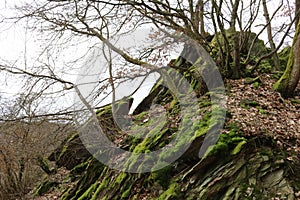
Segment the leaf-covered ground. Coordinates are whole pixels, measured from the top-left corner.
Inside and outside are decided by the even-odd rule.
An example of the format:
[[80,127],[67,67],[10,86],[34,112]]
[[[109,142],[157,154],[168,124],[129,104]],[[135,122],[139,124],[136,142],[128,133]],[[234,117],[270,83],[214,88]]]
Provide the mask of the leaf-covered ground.
[[238,122],[242,131],[244,132],[245,136],[252,136],[269,135],[277,142],[278,146],[282,147],[291,152],[291,159],[296,156],[300,156],[300,94],[300,83],[298,86],[293,99],[283,99],[278,92],[273,91],[273,87],[275,80],[271,79],[270,75],[263,75],[256,81],[250,78],[237,80],[228,80],[228,89],[230,89],[230,93],[228,93],[228,104],[227,108],[232,115],[232,121]]

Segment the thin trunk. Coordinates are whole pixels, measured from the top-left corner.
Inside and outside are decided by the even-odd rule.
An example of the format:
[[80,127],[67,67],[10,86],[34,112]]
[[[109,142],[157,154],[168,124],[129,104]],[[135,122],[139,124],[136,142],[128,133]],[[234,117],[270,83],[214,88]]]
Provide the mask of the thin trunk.
[[[220,57],[217,62],[218,62],[220,66],[222,66],[225,70],[224,74],[226,74],[226,76],[229,76],[230,64],[230,47],[228,38],[226,34],[226,29],[225,31],[224,25],[221,18],[222,16],[221,9],[223,1],[219,1],[219,6],[215,0],[211,0],[212,6],[211,16],[213,25],[215,30],[216,36],[216,40],[220,50]],[[218,33],[218,28],[220,29],[220,33]]]
[[205,34],[204,19],[204,4],[203,0],[200,0],[198,1],[199,5],[199,18],[200,28],[200,32],[203,36]]
[[[262,0],[263,9],[264,13],[264,15],[267,25],[267,30],[268,40],[270,44],[271,50],[272,51],[274,51],[276,48],[276,46],[273,39],[272,28],[270,21],[270,18],[267,6],[266,0]],[[273,55],[273,57],[275,69],[279,70],[280,69],[279,64],[279,60],[277,52],[276,51]]]
[[233,40],[234,53],[233,56],[233,73],[232,78],[240,78],[240,35],[236,30],[235,26],[238,15],[237,15],[240,0],[235,0],[234,4],[233,5],[233,9],[231,15],[230,28]]
[[199,33],[200,37],[202,37],[203,40],[206,40],[207,36],[208,36],[206,32],[205,33],[204,20],[204,4],[203,0],[198,0],[196,4],[195,9],[194,15],[196,15],[191,19],[193,19],[192,21],[194,28]]

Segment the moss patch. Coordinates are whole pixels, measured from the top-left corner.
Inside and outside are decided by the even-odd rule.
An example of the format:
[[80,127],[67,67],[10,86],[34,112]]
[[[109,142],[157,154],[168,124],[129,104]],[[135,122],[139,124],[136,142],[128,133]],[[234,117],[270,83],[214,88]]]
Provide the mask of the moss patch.
[[40,196],[44,194],[59,184],[58,182],[51,182],[53,181],[46,180],[46,181],[39,185],[35,192],[35,194],[36,196]]
[[172,183],[167,190],[160,195],[157,199],[158,200],[164,200],[179,199],[179,197],[180,187],[178,183]]
[[93,184],[83,193],[84,194],[77,199],[80,200],[84,200],[91,199],[91,198],[93,194],[93,193],[96,189],[99,184],[98,182],[97,182]]

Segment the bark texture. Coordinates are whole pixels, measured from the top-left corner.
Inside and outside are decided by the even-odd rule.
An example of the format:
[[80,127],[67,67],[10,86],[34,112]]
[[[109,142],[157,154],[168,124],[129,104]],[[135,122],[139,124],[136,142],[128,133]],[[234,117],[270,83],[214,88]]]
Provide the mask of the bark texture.
[[298,22],[298,27],[297,25],[296,33],[293,40],[293,44],[291,49],[287,66],[285,71],[281,78],[278,81],[274,86],[274,89],[279,92],[280,92],[282,96],[286,98],[289,97],[293,96],[294,91],[296,88],[299,82],[300,76],[300,22]]

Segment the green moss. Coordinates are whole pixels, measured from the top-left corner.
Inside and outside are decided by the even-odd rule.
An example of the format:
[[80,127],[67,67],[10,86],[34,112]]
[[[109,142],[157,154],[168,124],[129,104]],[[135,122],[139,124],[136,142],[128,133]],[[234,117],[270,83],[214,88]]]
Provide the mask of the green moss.
[[76,187],[72,188],[72,190],[68,192],[70,194],[66,195],[66,199],[68,199],[68,197],[72,197],[72,199],[77,199],[81,198],[86,199],[86,198],[90,199],[93,193],[96,189],[99,183],[98,180],[99,180],[99,176],[102,174],[106,167],[101,163],[95,159],[91,159],[88,163],[88,165],[85,171],[82,175],[78,177],[78,182],[76,183]]
[[[203,135],[206,130],[208,129],[207,126],[209,125],[205,125],[205,129],[203,123],[200,127],[200,121],[195,119],[194,123],[191,119],[193,118],[193,111],[191,110],[192,111],[187,110],[181,121],[180,131],[179,129],[177,133],[176,132],[176,137],[174,136],[173,140],[175,140],[171,150],[165,151],[162,152],[159,157],[160,161],[163,162],[167,160],[172,156],[174,152],[178,152],[188,144],[189,144],[198,136]],[[209,119],[204,119],[207,120]]]
[[99,195],[101,191],[107,187],[108,187],[110,180],[109,176],[108,178],[107,176],[105,179],[101,181],[101,183],[96,190],[91,199],[92,200],[96,200],[98,199],[98,195]]
[[261,108],[259,108],[259,113],[264,114],[268,114],[268,112]]
[[153,87],[149,93],[149,95],[152,93],[159,87],[163,84],[163,79],[160,78],[157,82]]
[[256,82],[261,83],[262,83],[262,82],[259,76],[258,76],[254,78],[247,77],[245,80],[245,83],[248,84],[252,84]]
[[123,172],[121,172],[117,177],[115,181],[114,180],[114,184],[122,184],[122,182],[126,179],[127,175],[127,173]]
[[[280,92],[284,97],[288,97],[290,95],[286,93],[286,89],[288,85],[288,83],[290,79],[292,67],[292,63],[290,63],[287,68],[284,73],[278,81],[274,84],[273,89],[276,91]],[[291,60],[293,59],[292,57]],[[293,61],[288,61],[291,62]]]
[[138,154],[141,153],[145,153],[148,149],[149,151],[149,146],[147,145],[151,144],[150,140],[146,139],[145,139],[134,148],[133,152]]
[[97,182],[91,185],[78,199],[79,200],[84,200],[91,199],[92,196],[94,191],[95,191],[99,184],[98,181]]
[[230,142],[234,143],[238,143],[242,141],[245,141],[245,138],[236,136],[232,137],[231,136],[231,141]]
[[235,133],[239,132],[239,125],[235,122],[229,122],[231,123],[227,124],[226,128],[228,131],[229,129],[231,133]]
[[199,107],[200,109],[203,108],[211,106],[211,101],[203,100],[199,102]]
[[243,146],[247,143],[244,139],[243,141],[239,142],[233,150],[231,154],[234,155],[238,154],[241,150]]
[[300,99],[291,99],[291,103],[296,104],[300,104]]
[[112,112],[112,105],[110,104],[108,105],[107,105],[103,107],[96,111],[96,114],[97,116],[101,116],[105,114],[111,114]]
[[178,195],[180,191],[180,187],[178,183],[172,183],[167,190],[160,195],[157,199],[158,200],[164,200],[179,199],[179,195]]
[[[164,163],[158,162],[155,167],[156,168],[160,168],[162,169],[152,172],[149,178],[151,182],[152,179],[155,182],[159,183],[162,187],[167,188],[167,187],[169,184],[170,179],[172,175],[172,173],[171,173],[174,168],[174,166],[172,164],[168,163]],[[167,166],[162,168],[160,166],[160,165],[163,166]]]
[[221,152],[225,153],[226,151],[227,153],[229,148],[227,143],[223,142],[218,142],[217,144],[213,146],[213,147],[209,153],[208,155],[213,155],[217,154]]
[[289,57],[289,54],[291,50],[291,48],[292,47],[288,46],[286,47],[279,52],[278,55],[280,67],[281,70],[284,70],[287,65]]
[[136,164],[140,155],[140,153],[133,153],[129,159],[127,161],[125,165],[125,169],[126,167],[125,171],[126,170],[134,169],[133,168]]
[[131,146],[132,151],[135,153],[143,153],[148,151],[155,147],[157,145],[164,134],[170,130],[168,128],[162,129],[165,125],[166,123],[165,121],[161,121],[160,123],[156,125],[156,127],[151,130],[147,135],[142,142],[138,144],[133,148]]
[[64,190],[62,197],[61,195],[61,200],[64,200],[69,199],[69,193],[71,192],[72,188],[67,189],[65,192]]
[[130,185],[130,187],[122,193],[121,198],[122,199],[126,199],[130,196],[131,192],[132,185],[131,187]]
[[173,99],[170,104],[169,108],[171,108],[171,109],[175,107],[177,104],[178,106],[178,101],[175,99]]
[[195,139],[204,135],[208,132],[209,128],[209,126],[207,125],[205,126],[199,127],[197,131],[195,133],[193,137],[193,139]]
[[162,162],[168,161],[174,154],[174,152],[178,152],[182,150],[187,144],[190,144],[192,137],[193,139],[193,134],[196,132],[189,129],[188,130],[184,130],[184,132],[179,133],[181,137],[175,138],[175,144],[171,149],[161,152],[159,156],[159,161]]
[[143,112],[142,112],[139,114],[134,116],[134,120],[140,121],[141,120],[149,113],[145,111]]
[[238,129],[238,124],[234,123],[229,123],[226,127],[226,129],[230,132],[226,133],[220,134],[218,142],[214,145],[209,147],[203,157],[202,160],[206,159],[209,156],[215,155],[219,155],[228,156],[230,151],[231,151],[231,155],[235,155],[236,154],[241,150],[242,146],[246,144],[246,140],[245,138],[241,136],[241,132],[239,128]]
[[271,73],[273,71],[273,67],[268,60],[265,60],[261,61],[261,62],[258,68],[258,72],[261,73]]
[[278,81],[273,85],[274,90],[280,92],[283,97],[289,97],[292,95],[293,91],[290,91],[294,88],[291,88],[289,83],[292,75],[292,71],[294,64],[295,59],[294,58],[294,48],[298,39],[298,35],[300,34],[300,20],[297,26],[295,36],[293,40],[293,42],[289,55],[287,64],[284,73]]
[[241,107],[245,109],[248,109],[250,107],[255,107],[259,106],[259,103],[256,101],[249,100],[245,99],[243,99],[240,104]]
[[44,194],[50,190],[51,189],[58,185],[58,183],[57,182],[53,182],[48,180],[39,185],[34,194],[36,195],[34,196],[40,196]]
[[200,86],[199,82],[195,79],[192,79],[191,83],[190,84],[191,87],[189,88],[188,93],[194,92],[195,91],[199,91],[200,90]]
[[81,163],[73,168],[70,173],[73,174],[78,174],[83,172],[87,167],[90,160],[87,161],[82,163]]
[[255,82],[251,85],[253,85],[254,89],[258,89],[258,88],[260,84],[261,83]]
[[209,146],[206,151],[204,155],[201,160],[205,160],[207,158],[211,156],[216,155],[220,153],[224,154],[228,154],[227,153],[229,149],[228,145],[226,143],[222,142],[218,142],[218,143],[212,146]]

